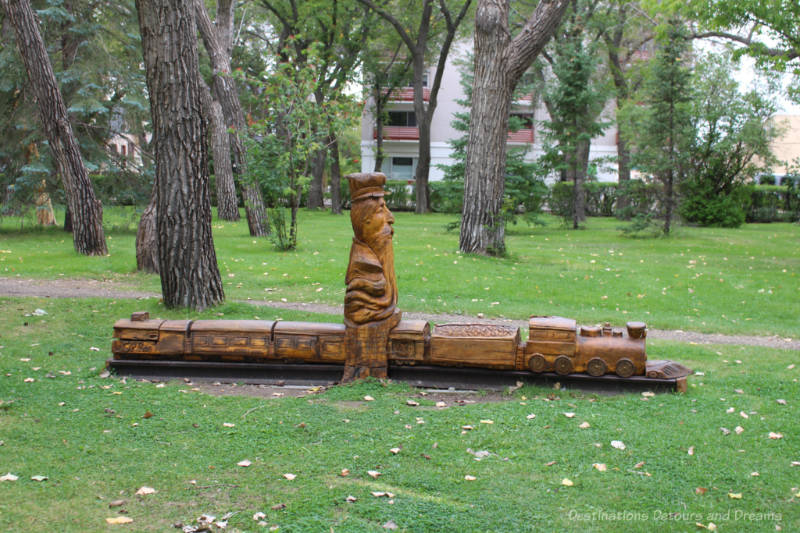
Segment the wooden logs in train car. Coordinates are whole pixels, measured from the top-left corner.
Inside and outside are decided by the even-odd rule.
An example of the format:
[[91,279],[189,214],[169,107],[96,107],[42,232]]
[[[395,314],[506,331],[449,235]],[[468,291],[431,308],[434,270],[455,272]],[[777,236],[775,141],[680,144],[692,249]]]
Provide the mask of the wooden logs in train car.
[[271,321],[251,320],[201,320],[191,322],[187,333],[185,358],[191,360],[201,360],[209,356],[215,356],[224,360],[258,360],[273,356],[271,337],[275,322]]
[[513,370],[515,366],[520,338],[519,328],[501,325],[481,324],[445,324],[435,326],[431,337],[429,363],[441,366],[455,366]]
[[584,372],[596,377],[609,373],[615,373],[622,377],[645,374],[647,358],[645,352],[646,324],[639,322],[628,322],[626,331],[606,324],[602,327],[592,326],[582,326],[578,331],[575,320],[558,317],[550,317],[532,316],[529,322],[529,339],[525,347],[525,353],[528,358],[528,369],[538,373],[553,370],[562,375]]
[[430,341],[430,326],[428,322],[423,320],[401,320],[399,324],[390,332],[388,350],[389,359],[392,363],[407,364],[423,363],[427,359],[428,353],[427,348]]
[[344,363],[345,359],[344,338],[346,328],[342,324],[278,321],[274,327],[273,340],[276,358],[291,361]]

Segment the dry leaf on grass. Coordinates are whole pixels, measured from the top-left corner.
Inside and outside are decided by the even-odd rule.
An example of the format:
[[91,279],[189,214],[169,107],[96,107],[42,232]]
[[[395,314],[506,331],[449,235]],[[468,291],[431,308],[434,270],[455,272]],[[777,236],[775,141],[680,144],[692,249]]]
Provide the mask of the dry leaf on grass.
[[31,476],[31,480],[39,482],[48,480],[48,478],[47,476],[39,475],[33,475],[35,476]]
[[569,487],[573,486],[574,484],[570,479],[566,478],[565,478],[561,480],[561,485]]
[[342,477],[344,477],[348,476],[350,472],[349,469],[345,468],[341,470],[339,475]]
[[724,427],[721,427],[719,428],[723,435],[728,435],[732,432],[730,430]]
[[141,488],[137,490],[135,494],[138,495],[148,495],[153,494],[157,492],[154,488],[146,486],[142,486]]
[[638,469],[644,466],[645,462],[643,461],[636,463],[634,466],[635,469]]
[[106,518],[106,522],[110,525],[116,525],[132,523],[133,519],[129,517],[123,516],[118,516],[120,517]]
[[482,424],[486,424],[489,425],[494,424],[494,421],[489,419],[483,419],[485,420],[480,420],[481,425]]
[[475,481],[477,478],[475,476],[469,475],[465,475],[464,478],[467,481]]
[[381,474],[381,472],[374,470],[370,470],[366,473],[368,473],[368,475],[374,479],[377,479]]
[[394,521],[390,520],[388,521],[382,525],[383,528],[389,530],[394,530],[399,529],[397,525]]
[[349,503],[353,503],[357,501],[357,498],[351,495],[348,495],[345,499],[345,501]]
[[775,432],[769,432],[768,436],[769,438],[774,440],[783,438],[783,434]]
[[390,492],[378,491],[374,491],[370,493],[375,497],[378,498],[383,497],[394,498],[395,494]]
[[695,447],[694,446],[690,446],[688,449],[687,453],[691,456],[694,455],[695,449]]
[[582,429],[586,429],[591,427],[589,423],[585,421],[578,426],[578,427]]
[[365,401],[374,401],[374,397],[370,396],[371,395],[367,395],[363,397],[364,402]]
[[617,449],[621,450],[625,450],[626,448],[625,444],[621,441],[617,440],[613,440],[612,442],[611,440],[611,446]]
[[266,514],[262,512],[256,512],[252,517],[254,521],[257,521],[262,520],[266,518]]
[[246,459],[237,463],[237,466],[243,467],[247,467],[251,466],[252,462]]
[[442,401],[438,401],[435,405],[438,408],[442,408],[447,407],[447,406],[446,402]]
[[568,418],[572,418],[575,417],[575,413],[573,412],[564,412],[563,415]]
[[787,405],[787,401],[784,399],[777,399],[776,402],[781,405]]
[[526,416],[527,419],[531,420],[536,418],[536,415],[532,413]]
[[296,475],[291,473],[287,473],[283,474],[283,476],[285,479],[290,480],[290,481],[295,479],[296,477]]
[[739,435],[744,432],[744,428],[740,426],[736,426],[734,430],[734,432],[738,435]]
[[601,472],[603,472],[607,471],[607,465],[603,463],[593,463],[593,465],[592,466],[597,470]]
[[728,493],[728,497],[731,499],[742,499],[742,493]]
[[235,424],[233,423],[226,422],[222,424],[224,425],[222,426],[230,428],[235,427]]
[[123,506],[126,502],[125,500],[119,499],[121,500],[116,500],[109,502],[108,507],[111,508]]
[[695,494],[699,495],[703,495],[706,494],[707,490],[705,487],[697,487],[695,490]]
[[0,481],[17,481],[19,477],[15,475],[10,473],[8,473],[0,477]]
[[419,403],[413,400],[407,400],[406,405],[414,407],[419,406]]
[[391,448],[390,451],[393,454],[399,454],[401,450],[401,448],[397,447],[393,447],[395,448]]
[[272,511],[273,510],[281,510],[286,508],[287,506],[288,505],[284,503],[281,503],[271,506]]

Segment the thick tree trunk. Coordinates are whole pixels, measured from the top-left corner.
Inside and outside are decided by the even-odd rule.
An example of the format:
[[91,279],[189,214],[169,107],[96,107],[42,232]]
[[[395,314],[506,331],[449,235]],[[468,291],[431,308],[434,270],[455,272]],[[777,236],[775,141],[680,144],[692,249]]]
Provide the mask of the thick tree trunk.
[[474,47],[475,71],[470,125],[465,166],[465,184],[460,241],[460,249],[466,253],[501,254],[505,252],[502,206],[505,181],[506,143],[508,132],[508,118],[512,94],[517,82],[545,45],[557,26],[570,0],[542,0],[517,36],[511,40],[508,24],[509,0],[479,0],[476,12]]
[[[630,150],[626,139],[622,132],[618,132],[617,139],[618,169],[618,185],[621,185],[620,190],[626,190],[626,185],[629,184],[631,177],[631,166],[630,168],[631,157]],[[627,194],[617,195],[616,209],[622,212],[626,212],[630,204],[630,200]],[[625,218],[630,218],[629,214],[625,214]]]
[[431,140],[430,132],[431,118],[435,110],[436,102],[435,98],[429,100],[427,107],[424,102],[423,76],[425,72],[424,50],[418,49],[414,55],[413,68],[414,106],[416,121],[419,133],[419,144],[417,164],[415,174],[416,197],[415,202],[415,212],[419,214],[430,213],[429,198],[429,177],[431,154],[430,146]]
[[465,166],[465,184],[460,241],[460,249],[466,253],[504,254],[504,226],[501,209],[504,185],[509,112],[513,86],[508,74],[509,69],[507,49],[511,40],[507,29],[508,19],[508,6],[505,1],[479,1],[476,14],[474,57],[475,63],[471,115]]
[[199,31],[209,56],[214,73],[212,90],[215,98],[221,105],[229,132],[234,176],[242,188],[250,236],[265,236],[269,234],[269,225],[261,191],[257,181],[247,174],[246,152],[242,138],[246,131],[246,123],[239,99],[235,81],[231,76],[230,59],[230,51],[232,44],[233,4],[226,0],[219,3],[216,29],[211,22],[202,0],[194,0],[194,7]]
[[331,200],[331,214],[342,214],[341,185],[341,178],[340,157],[337,137],[331,133],[329,136],[329,148],[331,157],[330,178]]
[[240,217],[231,161],[229,140],[221,105],[212,96],[209,88],[201,78],[200,82],[203,94],[203,104],[209,119],[208,128],[209,140],[208,144],[213,156],[217,199],[218,217],[223,220],[232,221],[238,221]]
[[383,118],[382,118],[384,110],[381,87],[377,87],[374,92],[375,104],[376,143],[376,147],[374,172],[381,172],[384,158],[383,139]]
[[577,141],[574,154],[570,156],[571,160],[568,169],[568,180],[573,181],[573,229],[578,229],[581,223],[585,221],[586,217],[585,210],[586,210],[585,189],[584,185],[587,173],[590,147],[590,139]]
[[94,192],[93,187],[82,159],[52,67],[33,12],[28,0],[2,0],[2,4],[15,30],[18,47],[35,94],[43,127],[64,186],[73,232],[73,242],[76,252],[88,255],[107,255],[107,250],[102,223],[102,207]]
[[159,274],[158,251],[158,236],[156,214],[156,192],[154,188],[150,201],[141,216],[137,232],[136,241],[136,252],[137,270],[152,273]]
[[194,9],[191,0],[136,0],[148,89],[150,98],[156,165],[155,179],[159,266],[164,304],[169,307],[188,307],[200,310],[218,304],[225,299],[212,238],[210,200],[206,145],[199,78]]

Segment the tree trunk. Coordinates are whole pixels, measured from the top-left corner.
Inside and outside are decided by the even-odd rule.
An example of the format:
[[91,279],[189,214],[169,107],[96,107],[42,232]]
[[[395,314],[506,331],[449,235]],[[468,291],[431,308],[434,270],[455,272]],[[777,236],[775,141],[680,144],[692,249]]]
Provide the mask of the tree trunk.
[[374,172],[381,172],[384,158],[383,139],[383,114],[384,110],[382,94],[382,89],[377,86],[374,92],[375,104],[376,145]]
[[616,210],[626,213],[624,217],[629,220],[630,214],[626,212],[630,204],[627,188],[631,178],[631,171],[630,164],[631,156],[627,141],[621,130],[617,136],[618,170],[618,183],[621,187],[618,189],[626,191],[625,194],[617,195]]
[[310,209],[319,209],[323,207],[323,182],[326,157],[326,149],[322,148],[311,155],[311,172],[312,178],[309,187],[307,205],[306,207]]
[[136,241],[136,252],[137,270],[152,273],[159,274],[158,251],[158,236],[156,214],[156,192],[154,188],[150,201],[141,216],[137,232]]
[[581,223],[585,221],[586,217],[585,210],[585,189],[584,184],[586,179],[589,157],[590,143],[590,139],[582,139],[577,142],[575,146],[575,151],[573,155],[569,156],[571,160],[569,165],[568,178],[573,181],[573,229],[578,229]]
[[209,56],[214,74],[212,88],[214,97],[221,105],[229,132],[234,176],[242,188],[250,236],[265,236],[269,234],[269,225],[260,187],[254,178],[247,173],[246,151],[241,136],[246,132],[246,123],[239,99],[235,82],[231,75],[229,46],[232,46],[233,18],[232,14],[233,4],[225,0],[220,3],[218,13],[224,12],[226,16],[218,17],[216,29],[211,22],[202,0],[194,0],[194,8],[199,31]]
[[194,9],[191,0],[136,0],[147,83],[150,100],[156,163],[155,183],[159,265],[164,303],[168,307],[187,307],[200,310],[217,304],[225,299],[212,238],[209,184],[201,89],[199,79]]
[[479,0],[476,12],[475,24],[474,53],[475,69],[470,126],[465,167],[465,183],[460,240],[460,250],[467,253],[500,254],[505,252],[502,204],[505,182],[506,146],[508,131],[508,118],[512,94],[517,82],[545,45],[556,28],[570,0],[553,0],[540,2],[518,35],[512,41],[508,22],[509,0]]
[[478,5],[476,14],[474,56],[475,61],[471,116],[465,165],[465,183],[460,242],[460,249],[467,253],[500,254],[504,252],[504,225],[501,212],[504,184],[509,112],[513,86],[508,74],[507,54],[510,38],[507,28],[508,6],[506,2],[481,0]]
[[200,82],[203,94],[203,105],[209,119],[208,129],[209,137],[208,143],[213,157],[217,199],[218,217],[223,220],[232,221],[238,221],[240,217],[230,155],[230,144],[221,105],[212,96],[209,88],[201,78]]
[[331,133],[329,136],[329,147],[331,158],[330,178],[331,200],[331,214],[342,214],[341,185],[341,180],[340,157],[337,137]]
[[424,97],[423,76],[425,72],[424,49],[417,49],[414,55],[413,66],[414,104],[415,115],[419,136],[418,142],[419,146],[417,164],[415,174],[416,197],[415,202],[415,213],[422,214],[430,212],[428,186],[431,155],[430,145],[431,139],[430,134],[431,118],[435,110],[436,103],[435,98],[425,106]]
[[1,0],[8,18],[14,27],[17,39],[17,44],[36,98],[43,127],[63,183],[73,230],[73,243],[76,252],[88,255],[107,255],[107,250],[102,223],[102,205],[96,197],[81,156],[53,70],[33,12],[28,0]]

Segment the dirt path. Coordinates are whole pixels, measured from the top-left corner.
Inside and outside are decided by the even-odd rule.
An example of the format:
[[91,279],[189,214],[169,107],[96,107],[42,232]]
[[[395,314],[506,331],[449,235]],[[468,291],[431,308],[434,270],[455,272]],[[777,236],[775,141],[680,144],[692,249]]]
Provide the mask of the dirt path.
[[[116,281],[79,279],[46,280],[0,277],[0,296],[28,297],[77,298],[95,297],[124,299],[160,298],[161,294],[141,291]],[[662,330],[648,329],[648,337],[652,338],[701,344],[716,344],[749,345],[800,351],[800,339],[775,336],[766,337],[762,336],[710,334],[675,330]],[[411,312],[403,312],[404,319],[422,319],[436,323],[469,322],[478,322],[511,325],[525,329],[528,321],[505,319],[479,318],[461,315],[434,314]],[[274,308],[331,314],[343,314],[343,307],[334,305],[249,300],[243,303]]]

